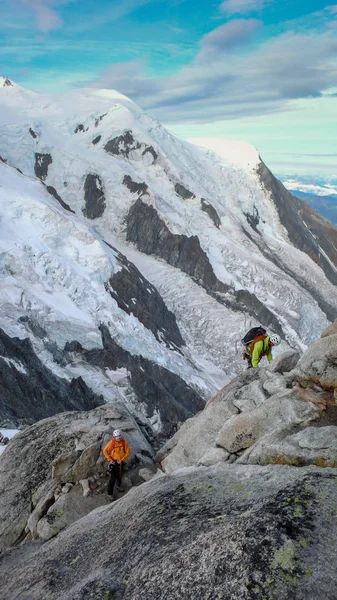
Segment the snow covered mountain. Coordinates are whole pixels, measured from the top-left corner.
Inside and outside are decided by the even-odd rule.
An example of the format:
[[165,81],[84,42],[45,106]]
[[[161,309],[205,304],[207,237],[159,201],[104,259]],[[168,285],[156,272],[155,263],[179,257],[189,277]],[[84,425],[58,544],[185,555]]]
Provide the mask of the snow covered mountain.
[[178,139],[128,99],[115,91],[87,89],[51,97],[26,90],[6,78],[0,78],[0,248],[2,284],[0,290],[0,418],[12,421],[35,420],[63,410],[92,408],[105,401],[122,400],[150,432],[169,434],[176,423],[199,411],[205,401],[243,368],[240,341],[246,330],[258,323],[281,335],[283,341],[276,354],[290,347],[302,349],[318,337],[323,329],[337,316],[337,230],[289,193],[260,160],[257,150],[246,144],[230,144],[222,156]]

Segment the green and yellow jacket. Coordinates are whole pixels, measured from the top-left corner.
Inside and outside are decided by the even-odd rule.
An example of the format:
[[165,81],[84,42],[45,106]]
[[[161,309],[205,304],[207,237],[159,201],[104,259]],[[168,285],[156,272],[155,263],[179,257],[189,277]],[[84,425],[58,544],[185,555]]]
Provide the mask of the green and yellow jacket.
[[[254,343],[249,344],[246,349],[246,354],[252,357],[251,358],[252,366],[257,368],[260,361],[263,356],[266,356],[269,363],[272,361],[272,352],[270,344],[270,336],[267,336],[265,339],[259,340]],[[252,346],[252,352],[250,351]]]

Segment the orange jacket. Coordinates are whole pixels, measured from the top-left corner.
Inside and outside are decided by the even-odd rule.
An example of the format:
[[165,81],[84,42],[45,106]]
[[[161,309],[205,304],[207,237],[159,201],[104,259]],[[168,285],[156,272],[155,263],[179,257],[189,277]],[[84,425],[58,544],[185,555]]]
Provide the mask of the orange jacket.
[[121,439],[118,443],[113,437],[104,448],[103,453],[105,457],[108,461],[113,460],[117,461],[118,460],[125,461],[130,455],[131,451],[129,445],[125,439]]

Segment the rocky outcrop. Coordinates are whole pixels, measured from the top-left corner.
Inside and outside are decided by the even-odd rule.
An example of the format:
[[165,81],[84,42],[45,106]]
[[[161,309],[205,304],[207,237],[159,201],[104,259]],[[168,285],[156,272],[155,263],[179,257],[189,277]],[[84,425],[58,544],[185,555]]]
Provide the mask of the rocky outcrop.
[[107,114],[108,113],[105,113],[101,115],[95,119],[95,127],[98,127],[99,124]]
[[42,154],[44,153],[35,153],[35,161],[34,170],[36,177],[37,177],[43,181],[45,180],[48,174],[48,170],[49,166],[52,162],[52,158],[50,154],[48,153]]
[[75,523],[46,544],[39,545],[28,543],[13,549],[2,557],[0,575],[4,597],[19,600],[27,599],[27,589],[34,600],[45,600],[53,595],[59,600],[77,600],[117,598],[128,600],[157,600],[161,598],[179,600],[183,597],[195,600],[262,600],[266,598],[293,598],[297,600],[311,600],[334,597],[337,582],[336,569],[337,537],[335,511],[337,492],[337,471],[311,468],[241,466],[235,469],[224,465],[209,469],[199,469],[174,476],[154,479],[129,493],[111,506],[98,509]]
[[203,211],[207,213],[213,222],[216,227],[219,228],[221,224],[221,220],[217,212],[213,206],[207,201],[203,198],[201,198],[201,207]]
[[178,349],[185,344],[176,322],[176,317],[172,312],[168,310],[162,298],[155,287],[146,280],[134,265],[127,260],[126,257],[113,248],[114,251],[122,268],[113,275],[106,284],[106,289],[118,304],[118,306],[128,314],[132,314],[146,327],[152,331],[158,341],[163,342],[170,348],[174,349]]
[[259,233],[257,227],[260,221],[260,217],[258,209],[254,205],[253,214],[248,213],[244,213],[248,223],[253,230],[257,233]]
[[150,161],[148,165],[154,163],[158,157],[157,153],[154,149],[152,145],[149,146],[143,143],[141,143],[135,139],[131,130],[126,130],[124,133],[108,141],[104,148],[105,151],[111,155],[116,156],[122,156],[128,158],[136,157],[139,150],[139,156],[143,157],[150,154]]
[[280,356],[267,368],[250,369],[241,374],[210,400],[203,411],[182,425],[176,434],[163,446],[157,457],[166,472],[171,473],[182,467],[228,462],[242,464],[289,464],[299,466],[312,464],[322,466],[337,467],[337,334],[315,342],[301,357],[294,351]]
[[31,136],[35,139],[38,137],[35,131],[31,128],[29,128],[29,132]]
[[141,146],[139,142],[135,140],[130,129],[122,135],[116,137],[108,141],[106,145],[104,146],[104,150],[110,154],[116,156],[120,155],[128,157],[131,151],[139,149]]
[[326,337],[330,335],[337,334],[337,318],[327,329],[322,332],[321,337]]
[[51,194],[59,203],[64,209],[74,214],[75,214],[75,211],[72,210],[68,204],[64,202],[57,192],[55,188],[52,186],[46,186],[46,188],[49,194]]
[[183,199],[187,200],[188,199],[195,198],[195,195],[186,188],[186,187],[179,183],[176,183],[175,186],[175,190],[178,195]]
[[84,188],[84,193],[85,207],[83,208],[83,212],[84,216],[90,219],[94,219],[98,218],[102,216],[106,207],[106,203],[101,180],[97,174],[88,174],[85,181]]
[[123,179],[123,185],[124,185],[128,188],[131,193],[135,193],[139,195],[140,198],[143,194],[147,194],[148,187],[146,183],[144,182],[134,182],[129,175],[125,175]]
[[[113,431],[117,427],[123,431],[132,451],[125,474],[125,484],[128,489],[138,481],[138,470],[151,464],[152,449],[133,418],[125,407],[119,404],[109,404],[88,412],[64,413],[42,421],[24,430],[12,439],[1,456],[0,467],[0,551],[22,539],[28,534],[34,538],[47,539],[55,535],[62,529],[97,507],[109,503],[106,494],[106,486],[108,478],[107,463],[102,453],[102,449],[110,439]],[[7,485],[9,476],[12,485]]]
[[88,131],[88,127],[85,128],[83,124],[78,124],[80,125],[77,125],[74,131],[75,134],[79,132],[84,132]]
[[204,401],[199,394],[180,377],[161,366],[141,356],[133,355],[119,346],[111,337],[106,327],[102,324],[101,328],[103,349],[86,350],[77,342],[67,344],[64,350],[69,356],[68,361],[84,360],[90,364],[103,368],[115,370],[124,366],[130,374],[130,382],[136,396],[140,403],[146,407],[146,415],[150,420],[159,419],[163,437],[168,438],[175,430],[178,422],[182,422],[193,415],[204,407]]
[[0,390],[0,419],[10,419],[13,423],[19,423],[23,420],[30,422],[53,415],[59,412],[67,410],[82,410],[95,408],[103,403],[103,398],[94,394],[80,377],[69,381],[56,376],[44,365],[36,354],[29,339],[12,338],[0,329],[0,363],[1,367]]
[[103,136],[99,135],[92,140],[92,144],[94,145],[98,144],[101,139],[101,137]]
[[297,248],[304,252],[321,267],[327,277],[333,284],[337,284],[337,269],[335,265],[337,264],[337,232],[336,228],[322,218],[316,213],[303,201],[297,198],[287,191],[281,182],[275,178],[263,162],[261,161],[257,169],[257,174],[266,190],[270,193],[271,197],[274,202],[278,212],[281,223],[286,229],[292,244]]
[[2,83],[2,87],[13,87],[13,84],[9,78],[4,78]]
[[126,219],[127,229],[127,240],[136,244],[139,250],[148,254],[154,254],[162,258],[169,264],[180,269],[192,277],[194,281],[203,287],[220,302],[234,310],[246,312],[257,319],[262,324],[283,336],[282,328],[277,318],[267,307],[262,304],[254,294],[246,290],[235,290],[217,279],[207,256],[200,246],[199,238],[195,236],[190,237],[171,233],[165,223],[160,219],[158,214],[152,206],[145,203],[139,198],[131,208]]

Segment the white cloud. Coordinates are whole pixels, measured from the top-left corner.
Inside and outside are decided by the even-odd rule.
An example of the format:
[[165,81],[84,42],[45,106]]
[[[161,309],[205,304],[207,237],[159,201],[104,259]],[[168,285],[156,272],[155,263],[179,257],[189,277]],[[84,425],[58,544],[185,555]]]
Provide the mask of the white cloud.
[[51,30],[55,29],[61,26],[63,22],[56,12],[55,7],[60,5],[64,5],[77,0],[19,0],[19,2],[29,9],[33,10],[36,16],[37,21],[39,30],[43,32],[47,32]]
[[245,14],[261,10],[263,8],[274,0],[224,0],[219,7],[220,11],[229,15],[240,14]]
[[[173,75],[164,77],[145,77],[145,63],[139,60],[111,66],[92,84],[96,87],[112,87],[130,97],[160,120],[168,123],[213,121],[243,116],[271,113],[286,109],[288,101],[298,98],[316,98],[333,85],[337,77],[337,39],[330,30],[320,34],[288,32],[259,45],[251,45],[252,38],[261,22],[251,19],[224,24],[204,36],[200,41],[200,52],[192,62]],[[233,54],[231,48],[240,46],[240,52]]]

